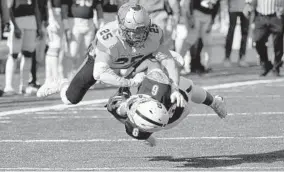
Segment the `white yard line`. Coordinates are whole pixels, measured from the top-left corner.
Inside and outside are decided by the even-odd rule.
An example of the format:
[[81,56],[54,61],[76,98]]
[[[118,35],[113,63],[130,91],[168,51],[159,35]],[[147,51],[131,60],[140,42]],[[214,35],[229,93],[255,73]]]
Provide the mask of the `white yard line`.
[[[50,140],[46,139],[37,139],[15,140],[11,140],[7,139],[9,140],[0,140],[0,143],[86,143],[105,142],[136,142],[140,140],[132,139],[54,139]],[[212,137],[214,136],[208,137],[204,137],[200,136],[202,137],[180,137],[160,138],[156,138],[159,140],[178,140],[176,141],[185,140],[264,140],[273,139],[275,140],[280,139],[280,140],[284,139],[284,136],[270,136],[242,137],[229,137],[231,136],[225,137]]]
[[[11,115],[22,114],[26,113],[30,113],[42,111],[55,110],[62,110],[68,108],[76,107],[86,105],[102,103],[106,103],[108,99],[99,99],[97,100],[83,101],[76,105],[66,105],[62,104],[50,106],[42,107],[30,108],[15,110],[0,112],[0,117]],[[284,81],[284,79],[274,79],[270,80],[256,80],[240,82],[228,83],[215,85],[211,86],[206,86],[202,88],[205,88],[207,90],[215,90],[220,89],[233,88],[237,87],[253,85],[262,84],[268,84],[282,82]]]
[[[48,112],[39,112],[41,113],[36,112],[35,114],[44,115],[49,115],[47,116],[33,116],[28,119],[32,119],[41,120],[60,119],[115,119],[111,116],[107,116],[103,115],[100,116],[98,115],[94,115],[88,116],[80,115],[70,116],[72,115],[65,116],[61,116],[55,115],[61,112],[56,111],[53,113],[51,113],[47,111]],[[284,115],[284,111],[281,111],[277,112],[242,112],[244,113],[239,112],[233,113],[229,113],[228,116],[233,116],[235,115],[240,116],[263,116],[270,115],[268,116],[275,115]],[[214,113],[190,113],[187,117],[207,117],[211,116],[216,117],[218,116]],[[13,118],[7,117],[0,117],[0,123],[2,119],[3,120],[5,121],[8,120],[13,120]],[[106,109],[104,108],[94,108],[91,110],[96,111],[100,110],[102,111],[106,111]]]
[[[0,168],[1,171],[116,171],[127,172],[132,171],[139,172],[137,171],[144,172],[150,171],[153,172],[162,172],[166,171],[170,172],[175,171],[197,171],[208,172],[212,172],[211,168],[207,168],[183,167],[153,167],[149,166],[149,167],[145,166],[141,167],[135,167],[105,167],[75,168],[31,168],[27,167],[9,168]],[[281,166],[277,167],[259,167],[253,166],[249,167],[228,166],[230,167],[212,167],[213,171],[224,170],[260,170],[269,171],[274,170],[272,171],[279,170],[284,170],[284,167]]]

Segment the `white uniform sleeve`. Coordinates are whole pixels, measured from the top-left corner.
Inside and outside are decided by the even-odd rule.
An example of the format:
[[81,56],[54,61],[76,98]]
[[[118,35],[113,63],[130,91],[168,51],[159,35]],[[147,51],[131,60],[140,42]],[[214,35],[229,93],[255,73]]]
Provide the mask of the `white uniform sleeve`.
[[96,62],[94,65],[93,76],[95,80],[98,80],[104,83],[116,86],[125,87],[129,87],[138,86],[139,84],[140,83],[136,83],[134,80],[130,79],[125,79],[125,78],[120,76],[117,74],[116,74],[114,70],[110,68],[108,64],[103,62]]

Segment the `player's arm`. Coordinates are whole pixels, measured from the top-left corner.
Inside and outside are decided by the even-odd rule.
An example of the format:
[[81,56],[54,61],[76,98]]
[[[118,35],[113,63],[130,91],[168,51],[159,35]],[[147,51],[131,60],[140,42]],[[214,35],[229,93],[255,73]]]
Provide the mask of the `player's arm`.
[[168,0],[168,1],[173,13],[173,18],[175,23],[173,24],[177,24],[179,22],[181,14],[181,9],[179,3],[179,1],[177,0]]
[[172,80],[173,85],[178,86],[179,84],[180,75],[179,74],[179,70],[175,60],[174,59],[170,52],[166,46],[162,44],[154,55],[156,58],[167,71],[170,79]]
[[38,1],[40,0],[34,0],[31,2],[33,2],[35,14],[36,21],[37,27],[37,33],[40,38],[44,37],[43,36],[42,27],[42,17],[39,7],[39,3]]
[[102,82],[107,84],[116,86],[121,87],[134,87],[139,85],[142,81],[144,77],[142,74],[138,75],[140,74],[136,75],[133,79],[127,79],[123,77],[118,75],[117,72],[112,69],[111,69],[110,65],[112,61],[112,58],[110,54],[100,49],[100,45],[96,45],[98,46],[95,48],[96,59],[94,65],[93,76],[95,80],[98,80]]
[[15,21],[14,12],[13,11],[15,0],[11,0],[10,2],[9,0],[7,5],[9,10],[10,15],[10,19],[12,23],[15,28],[19,28],[16,22]]
[[103,7],[103,0],[98,0],[98,2],[99,3],[95,4],[95,8],[97,13],[98,24],[100,28],[101,27],[104,25]]
[[62,18],[63,20],[63,25],[65,26],[63,26],[65,30],[68,30],[69,28],[68,17],[69,9],[71,5],[72,4],[69,4],[73,2],[69,0],[62,0],[61,11]]

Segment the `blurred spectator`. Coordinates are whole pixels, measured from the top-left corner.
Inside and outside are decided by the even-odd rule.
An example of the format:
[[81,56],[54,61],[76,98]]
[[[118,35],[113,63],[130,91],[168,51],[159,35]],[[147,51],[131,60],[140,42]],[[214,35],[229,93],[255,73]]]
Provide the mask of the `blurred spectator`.
[[249,26],[249,16],[245,16],[243,13],[244,8],[246,3],[245,0],[227,0],[228,2],[229,16],[229,27],[226,39],[225,48],[225,53],[224,66],[229,67],[231,66],[231,62],[230,57],[232,49],[232,45],[234,37],[234,33],[238,17],[240,18],[241,34],[242,36],[240,44],[239,55],[239,60],[238,62],[239,66],[243,67],[247,67],[248,65],[245,61],[245,57],[246,51],[247,41]]
[[[190,36],[192,40],[191,42],[200,44],[202,42],[197,39],[201,39],[204,46],[203,48],[204,50],[204,57],[206,62],[205,67],[206,65],[206,70],[210,70],[210,62],[209,62],[212,57],[211,47],[212,45],[212,39],[211,32],[212,26],[214,23],[214,19],[219,9],[220,5],[220,0],[192,0],[190,6],[192,12],[191,13],[193,23],[193,27],[194,29],[190,32]],[[192,57],[194,58],[198,58],[196,53],[196,57]],[[199,48],[200,45],[195,46]]]
[[6,64],[6,68],[5,75],[6,79],[4,92],[9,95],[15,93],[12,84],[14,74],[14,70],[16,65],[16,60],[20,52],[22,55],[20,67],[20,78],[19,93],[21,94],[25,93],[28,86],[28,82],[29,74],[31,68],[31,64],[32,60],[31,61],[32,54],[36,47],[37,33],[40,38],[42,35],[40,16],[38,5],[38,0],[12,0],[8,6],[10,11],[10,17],[12,24],[11,31],[8,38],[7,44],[9,48],[9,55]]
[[146,0],[134,0],[134,2],[136,2],[141,5],[147,10],[150,15],[152,22],[153,23],[158,25],[164,32],[165,38],[164,36],[164,41],[167,46],[171,49],[174,49],[174,43],[173,41],[175,37],[176,27],[179,21],[180,15],[180,6],[178,0],[150,0],[152,1]]
[[[70,30],[67,35],[67,42],[69,42],[69,51],[71,59],[71,65],[70,73],[68,77],[71,78],[75,73],[84,59],[81,58],[86,51],[87,47],[89,46],[91,42],[94,38],[96,29],[97,29],[94,22],[97,22],[99,27],[103,26],[104,23],[103,16],[102,0],[63,0],[63,5],[62,7],[64,18],[69,18],[69,24]],[[95,16],[97,16],[98,21],[94,21]],[[98,14],[94,15],[94,10]],[[68,28],[67,25],[63,27]]]
[[192,0],[181,0],[180,3],[180,12],[181,14],[179,22],[177,26],[176,32],[179,33],[176,35],[175,48],[176,52],[178,52],[184,59],[184,63],[185,61],[182,71],[181,69],[181,74],[184,75],[189,74],[191,70],[190,69],[191,54],[189,51],[190,43],[188,40],[188,34],[192,28],[192,25],[190,25],[190,10],[189,5],[191,1]]
[[39,9],[41,16],[42,28],[43,34],[42,39],[38,40],[37,42],[37,46],[36,50],[32,53],[32,59],[31,74],[29,82],[29,87],[30,85],[33,89],[32,92],[36,92],[39,88],[41,86],[37,81],[37,70],[38,60],[42,60],[44,59],[43,57],[45,53],[46,45],[46,29],[47,19],[47,0],[41,0],[39,1],[38,2]]
[[[255,24],[254,35],[255,47],[258,54],[262,63],[263,70],[260,75],[265,77],[272,69],[275,76],[280,76],[280,68],[283,63],[282,59],[283,53],[283,7],[284,0],[251,0],[251,3],[247,5],[247,8],[245,8],[244,13],[246,16],[249,14],[250,8],[256,12],[255,20]],[[270,34],[272,34],[273,38],[274,52],[275,56],[274,57],[274,64],[272,64],[268,57],[268,55],[266,43]]]
[[1,38],[3,39],[7,39],[8,35],[9,31],[10,33],[10,28],[9,19],[10,21],[9,14],[9,10],[7,4],[7,0],[1,0],[1,4],[0,2],[1,8],[0,7],[1,15]]
[[[180,24],[184,24],[184,28],[178,31],[179,35],[176,44],[176,48],[177,52],[181,53],[185,60],[185,63],[191,61],[190,70],[188,69],[189,65],[185,64],[184,69],[182,70],[182,74],[186,74],[190,72],[195,72],[201,74],[209,71],[210,69],[207,64],[205,64],[207,68],[204,67],[201,62],[201,52],[205,43],[205,54],[208,62],[211,57],[211,36],[210,32],[216,15],[220,6],[220,0],[193,0],[187,1],[189,0],[185,0],[181,2],[181,7],[182,16]],[[191,53],[186,53],[189,49]],[[181,29],[180,25],[178,28]],[[183,36],[182,32],[185,33]]]
[[64,24],[68,23],[67,19],[66,17],[63,21],[62,10],[62,0],[47,0],[45,5],[47,10],[46,16],[47,14],[47,16],[46,20],[48,24],[47,29],[48,42],[48,46],[45,58],[45,80],[43,86],[39,89],[39,93],[42,90],[51,83],[55,81],[54,80],[63,78],[63,67],[61,62],[60,60],[64,57],[61,57],[62,53],[61,53],[64,46],[63,41],[65,31],[64,30]]

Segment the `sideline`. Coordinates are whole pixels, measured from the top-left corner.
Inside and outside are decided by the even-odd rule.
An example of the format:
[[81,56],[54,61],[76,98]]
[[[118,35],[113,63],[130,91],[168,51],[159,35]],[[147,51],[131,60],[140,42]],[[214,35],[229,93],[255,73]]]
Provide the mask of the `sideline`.
[[[0,112],[0,117],[11,115],[15,115],[20,114],[37,112],[41,111],[56,110],[61,110],[69,108],[87,105],[94,104],[106,103],[109,100],[107,99],[97,99],[99,100],[95,100],[83,101],[76,105],[66,105],[62,104],[50,106],[42,107],[30,108],[15,110]],[[269,80],[253,80],[249,81],[237,82],[230,83],[220,84],[209,86],[204,86],[203,88],[207,90],[216,90],[220,89],[233,88],[237,87],[253,85],[262,84],[269,84],[273,83],[282,82],[284,81],[284,79],[271,79]]]

